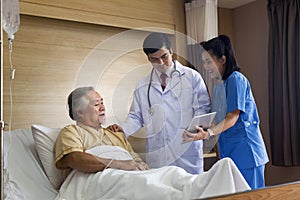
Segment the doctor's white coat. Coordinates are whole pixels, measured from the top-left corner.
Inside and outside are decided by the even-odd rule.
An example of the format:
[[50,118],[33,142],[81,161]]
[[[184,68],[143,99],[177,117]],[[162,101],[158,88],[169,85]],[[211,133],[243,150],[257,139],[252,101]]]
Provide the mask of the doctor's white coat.
[[[129,113],[125,121],[122,125],[124,131],[127,137],[136,132],[143,126],[145,126],[147,134],[146,161],[151,168],[155,168],[170,165],[175,165],[183,168],[188,172],[194,174],[203,172],[203,158],[202,141],[198,141],[182,144],[182,133],[188,126],[194,116],[210,112],[210,100],[206,86],[200,74],[196,71],[182,65],[177,61],[174,62],[175,70],[167,80],[167,85],[164,91],[162,90],[159,78],[154,70],[152,74],[152,81],[150,85],[151,74],[140,80],[135,88],[133,100]],[[150,110],[154,111],[150,114]]]

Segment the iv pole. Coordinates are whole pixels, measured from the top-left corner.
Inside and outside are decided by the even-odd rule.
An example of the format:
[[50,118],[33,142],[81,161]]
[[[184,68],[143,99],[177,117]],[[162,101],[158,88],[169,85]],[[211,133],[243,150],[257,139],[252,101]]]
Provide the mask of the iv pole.
[[0,58],[1,56],[1,61],[0,66],[1,64],[0,73],[1,73],[0,76],[0,99],[1,103],[0,108],[0,138],[1,160],[1,191],[1,200],[5,199],[4,198],[4,172],[3,174],[4,166],[4,160],[3,162],[4,156],[3,158],[4,151],[3,146],[4,148],[3,139],[4,130],[3,111],[3,71],[3,38],[2,19],[2,15],[3,11],[2,4],[2,0],[0,2],[1,11],[0,16],[1,21],[0,30],[1,35],[0,38],[1,47],[0,54],[1,52]]
[[[0,137],[1,143],[0,141],[1,155],[1,190],[1,200],[3,200],[5,195],[4,192],[4,164],[5,166],[4,159],[4,132],[5,124],[3,120],[3,78],[4,74],[3,73],[4,69],[3,64],[3,27],[4,29],[8,35],[9,43],[10,60],[10,64],[12,71],[10,72],[14,72],[14,69],[12,67],[11,55],[12,51],[12,45],[14,38],[14,33],[18,31],[19,27],[20,21],[19,9],[18,0],[1,0],[1,5],[0,3],[1,11],[1,30],[0,28],[1,36],[0,40],[1,44],[1,63],[0,86],[0,91],[1,89],[0,98],[1,103],[0,108]],[[11,73],[11,78],[13,81],[14,77],[14,73]],[[9,129],[10,131],[11,121],[10,123]]]

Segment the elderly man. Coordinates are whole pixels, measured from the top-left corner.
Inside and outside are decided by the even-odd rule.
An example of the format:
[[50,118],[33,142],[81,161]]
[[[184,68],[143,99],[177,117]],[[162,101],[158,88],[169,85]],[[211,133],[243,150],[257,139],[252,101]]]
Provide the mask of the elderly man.
[[[117,169],[128,170],[145,170],[149,168],[147,164],[143,162],[141,158],[136,154],[122,132],[115,132],[102,128],[101,125],[105,119],[105,109],[102,98],[99,93],[95,91],[93,87],[82,87],[74,90],[68,97],[69,116],[76,122],[76,124],[68,125],[62,129],[57,138],[55,145],[55,159],[56,167],[64,170],[64,176],[66,177],[73,168],[79,171],[91,173],[101,171],[108,167]],[[128,151],[133,159],[129,160],[116,160],[98,157],[95,156],[86,152],[87,150],[100,145],[104,145],[119,146]]]

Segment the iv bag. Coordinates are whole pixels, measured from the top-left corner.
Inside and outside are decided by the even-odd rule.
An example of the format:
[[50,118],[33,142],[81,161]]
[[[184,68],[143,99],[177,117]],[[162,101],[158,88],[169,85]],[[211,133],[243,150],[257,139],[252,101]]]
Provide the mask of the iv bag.
[[4,30],[8,35],[9,40],[13,40],[14,38],[14,33],[18,31],[20,23],[19,8],[19,1],[17,0],[2,0],[2,25]]

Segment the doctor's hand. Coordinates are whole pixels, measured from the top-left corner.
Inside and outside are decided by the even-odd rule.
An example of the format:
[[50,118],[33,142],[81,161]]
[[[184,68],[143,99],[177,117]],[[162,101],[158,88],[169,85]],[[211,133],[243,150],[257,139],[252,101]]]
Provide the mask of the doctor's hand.
[[183,133],[182,137],[183,139],[183,143],[190,142],[198,140],[207,139],[209,138],[209,133],[202,128],[197,126],[196,125],[197,133],[192,133],[188,131],[185,130]]
[[117,125],[118,124],[115,124],[108,126],[107,129],[114,132],[124,132],[121,126]]

